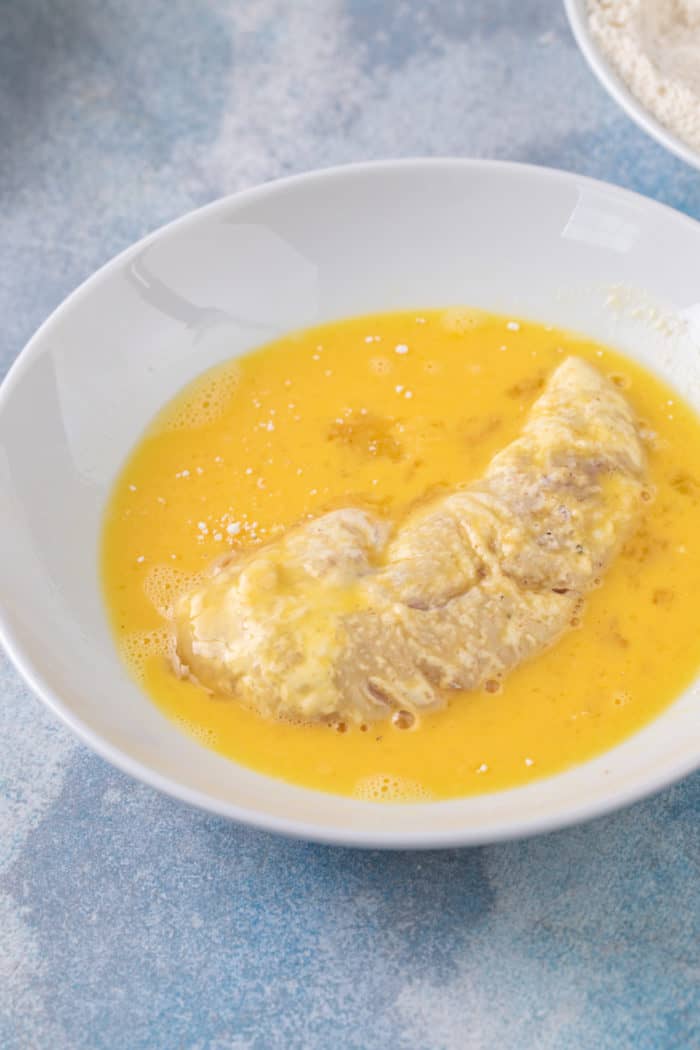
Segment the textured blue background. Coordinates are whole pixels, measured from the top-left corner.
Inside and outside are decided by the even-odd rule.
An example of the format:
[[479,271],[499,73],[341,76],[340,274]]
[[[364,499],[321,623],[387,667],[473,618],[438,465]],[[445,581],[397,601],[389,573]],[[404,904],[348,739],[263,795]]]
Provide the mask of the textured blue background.
[[[68,737],[0,658],[0,1041],[3,1048],[205,1050],[284,1050],[288,1048],[588,1050],[700,1047],[700,775],[613,818],[525,843],[424,855],[363,853],[287,842],[190,811],[117,773]],[[262,180],[331,163],[399,155],[444,154],[506,157],[573,169],[632,187],[700,217],[700,176],[647,139],[604,95],[576,52],[557,0],[200,0],[0,0],[0,372],[4,372],[38,324],[92,270],[145,232],[201,203]]]

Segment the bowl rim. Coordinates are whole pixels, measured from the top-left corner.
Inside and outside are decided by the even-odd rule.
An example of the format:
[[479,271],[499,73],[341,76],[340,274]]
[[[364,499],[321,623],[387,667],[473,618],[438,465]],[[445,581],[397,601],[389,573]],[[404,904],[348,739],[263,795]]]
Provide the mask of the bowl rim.
[[[483,845],[551,832],[609,814],[664,789],[700,767],[700,751],[679,761],[670,759],[644,778],[638,777],[626,787],[591,801],[582,800],[543,814],[504,820],[498,827],[468,826],[423,832],[356,829],[346,824],[306,823],[297,819],[256,810],[215,797],[162,774],[107,741],[76,714],[34,665],[10,625],[9,607],[0,594],[0,643],[27,686],[85,745],[116,768],[168,796],[193,807],[251,827],[317,843],[371,849],[431,849]],[[155,237],[182,229],[232,205],[242,206],[298,184],[402,169],[459,168],[467,172],[507,171],[574,185],[585,185],[619,196],[621,200],[643,202],[644,207],[700,232],[700,223],[684,213],[635,192],[604,181],[554,168],[509,161],[453,157],[417,157],[368,161],[322,168],[270,181],[221,197],[157,228],[107,261],[68,295],[44,321],[17,356],[0,385],[0,419],[20,379],[42,349],[56,324],[100,282],[119,269],[125,260],[143,250]],[[436,802],[407,804],[423,811],[428,807],[459,807],[463,798]]]
[[591,34],[586,13],[586,0],[562,0],[571,31],[580,51],[599,82],[613,99],[639,127],[669,151],[696,169],[700,169],[700,152],[696,152],[661,122],[638,100],[602,53]]

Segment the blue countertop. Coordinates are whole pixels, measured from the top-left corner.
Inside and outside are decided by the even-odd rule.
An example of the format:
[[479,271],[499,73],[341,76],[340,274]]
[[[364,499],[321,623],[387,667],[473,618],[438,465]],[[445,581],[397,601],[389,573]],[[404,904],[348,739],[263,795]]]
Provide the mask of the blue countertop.
[[[60,1050],[287,1050],[298,1047],[414,1050],[638,1050],[700,1047],[700,774],[618,815],[529,842],[442,853],[363,853],[286,841],[194,812],[126,778],[79,745],[0,659],[0,1046]],[[571,169],[629,186],[700,218],[700,176],[643,135],[603,93],[575,49],[557,0],[150,0],[5,0],[0,9],[0,197],[2,219],[0,374],[4,373],[31,333],[68,292],[119,249],[194,206],[263,180],[328,164],[399,155],[467,155],[509,158]]]

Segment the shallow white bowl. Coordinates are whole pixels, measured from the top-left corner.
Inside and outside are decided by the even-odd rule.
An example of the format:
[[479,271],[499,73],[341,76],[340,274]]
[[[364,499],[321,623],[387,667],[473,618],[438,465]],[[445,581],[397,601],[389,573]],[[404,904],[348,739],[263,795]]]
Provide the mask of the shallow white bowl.
[[691,331],[699,297],[700,226],[676,212],[622,190],[569,174],[518,165],[462,160],[418,160],[354,166],[287,179],[222,200],[160,230],[103,267],[58,309],[24,349],[0,391],[0,632],[9,653],[34,690],[87,744],[121,769],[182,800],[256,826],[321,841],[380,847],[429,847],[480,843],[543,831],[601,814],[663,787],[700,765],[700,705],[691,689],[649,727],[599,759],[522,789],[445,803],[379,806],[290,786],[233,764],[183,734],[143,696],[118,659],[103,608],[97,569],[101,515],[113,478],[144,426],[164,401],[201,370],[288,330],[347,315],[392,308],[471,304],[570,327],[615,345],[656,369],[700,407],[700,355]]
[[590,31],[587,14],[587,0],[564,0],[564,6],[575,39],[591,69],[602,85],[623,110],[648,134],[677,156],[696,168],[700,168],[700,155],[658,120],[633,94],[602,53]]

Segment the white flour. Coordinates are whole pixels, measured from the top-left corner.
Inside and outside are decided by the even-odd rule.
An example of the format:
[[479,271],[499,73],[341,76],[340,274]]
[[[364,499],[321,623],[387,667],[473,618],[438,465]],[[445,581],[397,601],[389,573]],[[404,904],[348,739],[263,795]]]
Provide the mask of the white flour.
[[592,36],[605,56],[640,102],[662,123],[692,148],[700,152],[700,0],[588,0],[588,14]]

